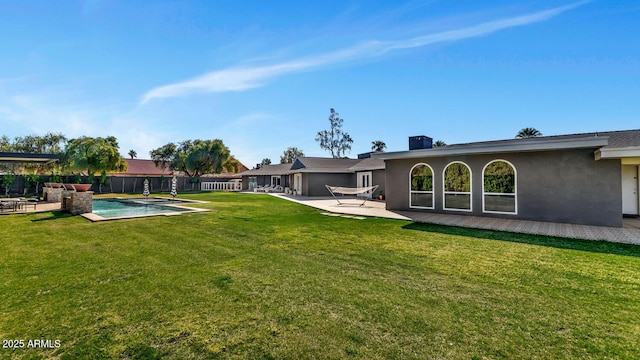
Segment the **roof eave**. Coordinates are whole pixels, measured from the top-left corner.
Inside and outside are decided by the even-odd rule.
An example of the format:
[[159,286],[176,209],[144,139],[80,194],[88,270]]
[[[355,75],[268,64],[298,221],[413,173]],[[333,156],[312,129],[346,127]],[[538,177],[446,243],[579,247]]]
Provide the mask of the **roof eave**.
[[596,160],[605,159],[614,159],[629,158],[640,157],[640,146],[633,146],[635,147],[612,148],[603,148],[599,149],[595,152],[595,156]]
[[528,141],[520,143],[518,142],[513,142],[505,144],[485,144],[456,146],[417,150],[372,154],[372,157],[385,160],[398,159],[425,158],[458,155],[474,155],[500,153],[549,151],[567,149],[590,148],[600,148],[607,145],[609,137],[605,136],[592,137],[573,139],[551,140]]
[[59,160],[60,155],[54,154],[27,153],[18,153],[4,152],[0,152],[0,162],[26,162],[39,163],[50,164],[55,162]]

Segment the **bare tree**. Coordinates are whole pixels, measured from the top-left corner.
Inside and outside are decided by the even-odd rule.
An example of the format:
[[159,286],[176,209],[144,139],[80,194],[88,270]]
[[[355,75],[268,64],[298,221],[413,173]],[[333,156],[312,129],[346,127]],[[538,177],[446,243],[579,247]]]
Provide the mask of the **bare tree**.
[[353,141],[349,134],[341,130],[344,121],[335,110],[331,107],[330,112],[329,121],[331,126],[330,130],[324,130],[318,132],[315,140],[319,142],[321,148],[330,151],[333,158],[340,158],[344,156],[346,152],[351,150],[351,145]]

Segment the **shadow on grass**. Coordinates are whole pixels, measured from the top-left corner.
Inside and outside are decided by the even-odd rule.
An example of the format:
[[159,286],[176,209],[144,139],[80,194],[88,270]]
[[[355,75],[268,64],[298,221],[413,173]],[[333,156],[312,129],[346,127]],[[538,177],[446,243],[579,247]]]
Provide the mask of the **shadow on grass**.
[[610,254],[640,257],[640,246],[637,245],[588,240],[572,239],[566,238],[527,234],[504,232],[500,231],[468,228],[441,225],[418,223],[411,223],[402,227],[403,229],[463,236],[484,239],[505,241],[558,248]]
[[[29,221],[33,222],[48,221],[71,217],[73,215],[67,212],[57,211],[53,211],[48,214],[51,216],[32,219]],[[32,213],[28,215],[31,216],[40,216],[44,213]]]

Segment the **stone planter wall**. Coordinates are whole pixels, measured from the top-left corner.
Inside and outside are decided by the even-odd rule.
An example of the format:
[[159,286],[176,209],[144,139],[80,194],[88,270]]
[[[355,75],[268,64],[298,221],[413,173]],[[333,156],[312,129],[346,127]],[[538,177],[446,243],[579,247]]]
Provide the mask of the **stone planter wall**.
[[93,191],[89,191],[85,192],[70,192],[71,197],[68,205],[71,214],[75,215],[87,213],[91,213],[92,211]]
[[56,202],[60,202],[62,198],[62,193],[63,189],[61,188],[49,188],[45,187],[44,189],[43,187],[43,195],[47,202],[52,203]]

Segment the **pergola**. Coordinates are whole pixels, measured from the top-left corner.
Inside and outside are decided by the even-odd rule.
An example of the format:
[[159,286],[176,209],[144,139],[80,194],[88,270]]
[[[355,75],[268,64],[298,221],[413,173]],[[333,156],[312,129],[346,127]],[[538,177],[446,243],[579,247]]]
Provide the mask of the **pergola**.
[[60,156],[56,154],[25,153],[5,152],[0,152],[0,162],[7,162],[11,163],[20,162],[38,163],[49,164],[55,162],[59,160]]

